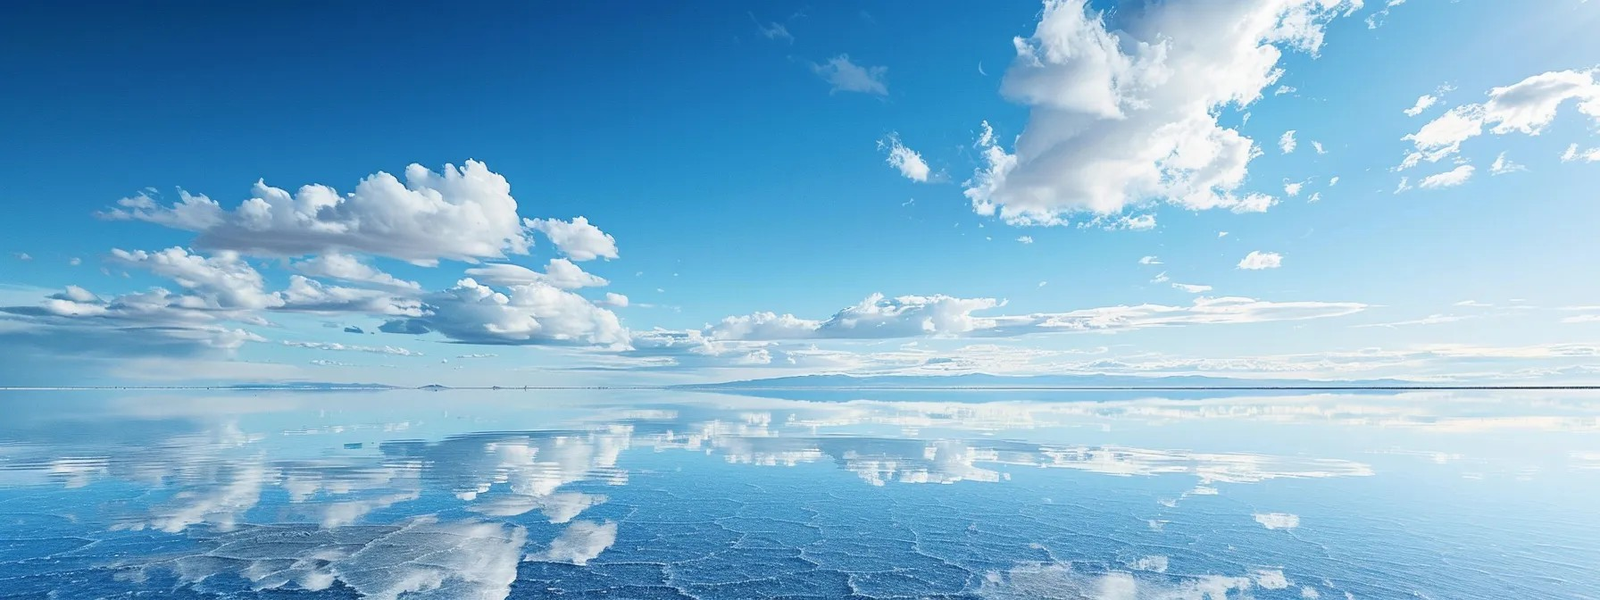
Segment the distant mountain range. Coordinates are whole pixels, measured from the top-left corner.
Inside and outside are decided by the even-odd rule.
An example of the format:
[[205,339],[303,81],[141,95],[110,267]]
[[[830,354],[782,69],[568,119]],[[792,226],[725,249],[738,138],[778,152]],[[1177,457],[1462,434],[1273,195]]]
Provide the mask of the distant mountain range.
[[985,374],[964,374],[945,376],[917,376],[895,375],[870,376],[832,375],[811,375],[674,386],[680,389],[889,389],[924,388],[950,389],[957,388],[1260,388],[1429,387],[1426,383],[1394,379],[1348,380],[1325,381],[1300,379],[1246,379],[1195,375],[1151,377],[1116,375],[1064,375],[1008,376]]

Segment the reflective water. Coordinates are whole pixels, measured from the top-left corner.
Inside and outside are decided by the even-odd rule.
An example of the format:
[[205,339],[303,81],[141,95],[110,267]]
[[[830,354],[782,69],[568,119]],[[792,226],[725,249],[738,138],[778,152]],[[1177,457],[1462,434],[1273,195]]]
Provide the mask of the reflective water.
[[1321,395],[863,392],[764,397],[662,392],[0,392],[0,597],[671,598],[1593,598],[1600,586],[1600,394],[1568,392],[1477,392]]

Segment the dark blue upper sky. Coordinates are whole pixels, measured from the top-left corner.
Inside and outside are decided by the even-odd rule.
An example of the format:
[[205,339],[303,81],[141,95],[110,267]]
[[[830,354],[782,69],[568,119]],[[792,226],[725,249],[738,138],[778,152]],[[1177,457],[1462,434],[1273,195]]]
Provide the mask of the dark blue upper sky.
[[[315,181],[346,189],[370,171],[480,159],[510,179],[520,200],[547,215],[586,215],[635,246],[688,237],[705,246],[771,247],[775,259],[827,232],[837,242],[877,246],[878,261],[894,261],[896,243],[916,238],[899,205],[911,196],[882,174],[873,140],[891,131],[953,150],[968,145],[980,121],[1012,110],[995,95],[996,81],[976,73],[984,56],[997,74],[1012,55],[1010,40],[1039,13],[1033,3],[933,10],[908,6],[830,7],[697,3],[694,7],[629,3],[502,3],[470,9],[353,3],[172,3],[107,3],[102,11],[33,4],[4,24],[5,114],[0,136],[9,141],[0,174],[17,183],[0,192],[30,221],[95,232],[97,239],[126,245],[149,233],[84,219],[89,213],[144,187],[181,188],[227,200],[241,199],[257,178],[287,189]],[[835,99],[809,69],[839,53],[876,65],[893,53],[890,96],[844,95]],[[793,44],[763,38],[755,20],[787,23]],[[18,248],[46,242],[55,234],[38,228],[19,232]],[[941,221],[946,228],[967,211],[948,200]],[[640,254],[634,270],[671,269]],[[752,218],[790,223],[792,227],[752,228]],[[852,290],[884,276],[861,272]]]

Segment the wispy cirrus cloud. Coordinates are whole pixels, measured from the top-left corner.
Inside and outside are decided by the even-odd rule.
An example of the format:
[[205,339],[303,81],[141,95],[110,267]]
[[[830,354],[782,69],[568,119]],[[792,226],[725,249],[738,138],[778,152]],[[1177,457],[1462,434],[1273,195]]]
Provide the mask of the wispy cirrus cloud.
[[882,96],[888,95],[886,79],[888,66],[864,66],[853,62],[847,54],[840,54],[823,63],[811,65],[813,72],[830,84],[830,94],[841,92],[851,92]]
[[393,346],[374,346],[348,345],[339,343],[301,341],[291,341],[285,340],[280,343],[286,346],[331,351],[357,352],[389,355],[396,356],[423,356],[423,354],[405,348]]
[[1187,306],[1148,304],[1102,307],[1054,313],[984,316],[976,313],[1005,305],[993,298],[971,298],[906,296],[891,298],[873,294],[857,305],[843,309],[827,319],[815,320],[768,312],[727,318],[705,329],[708,338],[719,340],[772,340],[830,338],[889,339],[910,337],[1009,336],[1051,332],[1106,331],[1185,325],[1219,324],[1326,318],[1353,314],[1367,308],[1364,304],[1349,302],[1272,302],[1239,297],[1199,298]]
[[1561,107],[1570,101],[1574,103],[1579,113],[1600,124],[1600,87],[1595,70],[1548,72],[1531,76],[1509,86],[1491,88],[1485,102],[1460,105],[1437,117],[1402,139],[1412,143],[1413,147],[1396,170],[1412,168],[1424,162],[1436,162],[1458,154],[1463,143],[1486,132],[1501,135],[1515,132],[1530,135],[1537,135],[1554,120]]

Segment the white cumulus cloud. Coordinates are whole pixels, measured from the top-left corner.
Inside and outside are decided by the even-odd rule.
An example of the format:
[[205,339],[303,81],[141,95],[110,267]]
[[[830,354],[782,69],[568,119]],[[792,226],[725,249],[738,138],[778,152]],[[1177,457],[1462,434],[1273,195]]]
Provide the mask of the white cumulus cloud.
[[1028,124],[1008,152],[987,123],[979,138],[984,164],[965,185],[965,192],[978,214],[997,215],[1010,223],[1059,224],[1072,212],[1117,213],[1129,205],[1157,198],[1190,209],[1233,208],[1242,201],[1236,193],[1246,179],[1248,162],[1260,152],[1254,141],[1217,122],[1221,109],[1247,107],[1284,73],[1278,63],[1285,49],[1314,53],[1322,46],[1324,25],[1353,2],[1314,0],[1180,0],[1120,5],[1114,12],[1093,12],[1084,0],[1048,1],[1033,36],[1015,39],[1017,55],[1002,84],[1002,94],[1031,108]]
[[491,263],[468,269],[465,274],[490,285],[524,285],[540,282],[562,289],[578,289],[588,287],[602,287],[610,284],[606,279],[583,271],[581,267],[564,258],[555,258],[550,260],[543,274],[519,265],[504,263]]
[[1439,101],[1439,97],[1431,94],[1427,94],[1419,96],[1413,106],[1402,111],[1408,116],[1417,116],[1431,107]]
[[403,293],[410,293],[421,291],[418,282],[402,280],[368,265],[351,255],[336,253],[329,253],[293,263],[293,267],[301,273],[310,276],[337,279],[353,283],[364,284]]
[[415,333],[437,332],[453,340],[471,343],[521,345],[584,345],[626,347],[630,336],[615,314],[578,295],[541,281],[509,286],[507,292],[500,292],[471,278],[464,278],[449,290],[423,296],[423,314],[418,317],[389,321],[381,329],[390,333]]
[[1562,162],[1584,161],[1585,162],[1600,162],[1600,147],[1595,147],[1584,150],[1580,150],[1576,143],[1569,145],[1560,157]]
[[878,148],[887,152],[887,163],[898,170],[901,175],[915,182],[928,182],[930,175],[930,167],[919,153],[903,145],[897,134],[892,133],[884,139],[878,141]]
[[1280,136],[1278,143],[1280,149],[1283,154],[1289,154],[1294,152],[1297,147],[1296,130],[1288,130]]
[[1280,267],[1282,262],[1282,255],[1274,252],[1252,251],[1237,264],[1237,268],[1247,270],[1256,270],[1271,269]]
[[1476,170],[1472,165],[1461,165],[1451,170],[1427,176],[1420,181],[1418,187],[1427,189],[1459,186],[1467,182]]
[[221,251],[210,257],[194,254],[181,247],[173,247],[153,252],[112,249],[111,263],[147,270],[157,275],[171,279],[206,302],[208,307],[227,309],[258,309],[282,306],[284,302],[280,296],[266,292],[263,276],[243,260],[237,252]]
[[420,305],[416,300],[396,297],[385,291],[351,288],[330,285],[298,275],[291,275],[289,287],[277,294],[283,301],[282,310],[323,313],[337,313],[354,312],[392,316],[416,316],[420,314]]
[[855,306],[847,307],[826,320],[811,320],[768,312],[726,318],[709,328],[707,335],[712,339],[760,340],[767,339],[842,338],[888,338],[933,335],[951,335],[969,332],[977,328],[979,321],[971,313],[1003,305],[1001,301],[991,298],[960,298],[944,295],[887,297],[874,293]]
[[615,239],[590,223],[585,217],[579,216],[569,222],[553,219],[525,220],[527,226],[544,234],[567,257],[576,261],[587,261],[599,258],[614,259],[619,257]]
[[440,259],[471,260],[526,253],[530,242],[518,216],[516,200],[511,196],[509,183],[481,162],[468,160],[460,169],[448,164],[440,174],[415,163],[406,168],[403,181],[382,171],[363,179],[351,192],[345,195],[326,185],[309,184],[292,193],[258,181],[252,189],[251,197],[230,211],[209,198],[184,193],[173,205],[163,206],[143,195],[119,201],[119,207],[100,214],[105,218],[140,220],[199,233],[193,246],[207,250],[226,250],[255,255],[288,256],[342,252],[356,252],[430,264]]

